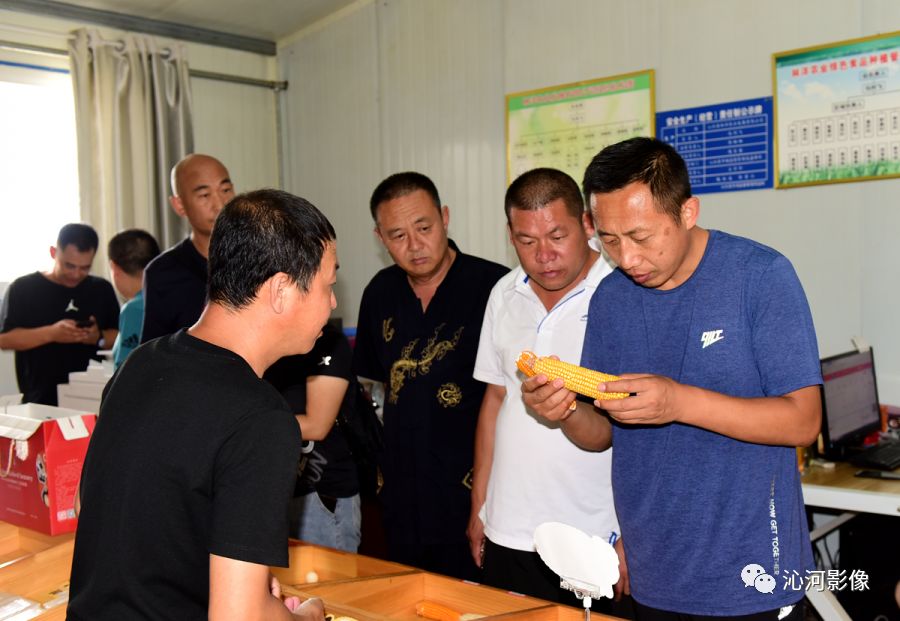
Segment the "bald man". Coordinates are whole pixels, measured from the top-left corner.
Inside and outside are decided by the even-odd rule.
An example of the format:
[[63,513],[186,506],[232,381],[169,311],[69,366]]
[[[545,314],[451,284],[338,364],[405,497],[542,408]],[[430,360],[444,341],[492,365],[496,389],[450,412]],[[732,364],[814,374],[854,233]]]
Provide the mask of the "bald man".
[[144,319],[141,339],[142,343],[192,325],[199,317],[206,302],[207,260],[210,237],[215,221],[222,208],[235,195],[228,171],[222,163],[209,155],[191,154],[179,161],[172,169],[171,180],[173,195],[169,198],[172,209],[180,216],[187,219],[191,229],[189,237],[159,256],[146,267],[144,275]]

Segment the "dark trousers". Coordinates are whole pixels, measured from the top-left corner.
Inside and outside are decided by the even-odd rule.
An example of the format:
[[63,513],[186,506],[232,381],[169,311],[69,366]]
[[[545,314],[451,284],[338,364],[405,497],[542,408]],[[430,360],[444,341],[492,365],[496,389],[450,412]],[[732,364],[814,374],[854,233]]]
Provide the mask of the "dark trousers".
[[437,573],[475,582],[481,582],[480,570],[475,564],[470,553],[468,541],[456,543],[423,545],[424,544],[397,544],[388,534],[388,556],[389,560]]
[[[483,582],[490,586],[579,608],[581,603],[572,592],[560,588],[560,579],[541,559],[537,552],[529,552],[507,548],[486,540],[483,561]],[[625,596],[619,603],[605,598],[592,601],[592,611],[633,620],[630,597]]]
[[[710,616],[681,614],[657,609],[642,605],[635,600],[634,605],[637,621],[720,621],[724,620],[741,621],[778,621],[779,609],[772,610],[748,615],[726,617],[722,616]],[[781,621],[804,621],[804,603],[801,599],[789,614],[781,619]]]

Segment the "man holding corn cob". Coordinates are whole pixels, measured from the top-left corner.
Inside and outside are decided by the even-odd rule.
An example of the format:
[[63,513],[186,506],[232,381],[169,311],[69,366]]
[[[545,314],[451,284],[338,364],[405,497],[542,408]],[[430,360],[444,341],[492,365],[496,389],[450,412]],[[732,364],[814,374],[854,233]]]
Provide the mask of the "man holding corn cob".
[[[619,530],[614,510],[610,477],[610,452],[586,451],[570,443],[557,426],[527,414],[521,395],[515,360],[521,350],[556,353],[574,361],[580,359],[589,300],[601,280],[611,272],[610,266],[589,243],[595,232],[576,181],[561,171],[539,167],[518,177],[507,190],[505,201],[509,237],[521,265],[502,278],[492,290],[485,314],[473,376],[487,385],[478,420],[469,535],[473,559],[484,568],[483,582],[498,587],[573,605],[577,602],[571,592],[560,590],[559,578],[543,563],[534,548],[533,533],[542,522],[561,521],[609,541],[615,541]],[[616,547],[622,555],[621,541]]]
[[[562,381],[540,373],[522,383],[523,399],[537,413],[560,424],[571,440],[583,448],[602,449],[614,444],[612,480],[638,619],[704,619],[710,616],[750,619],[802,619],[801,592],[781,588],[785,576],[813,568],[794,446],[811,444],[820,429],[820,377],[815,331],[803,290],[787,258],[753,241],[698,227],[699,200],[691,195],[686,164],[672,147],[655,139],[635,138],[606,148],[593,159],[585,174],[584,189],[599,236],[618,269],[601,283],[591,302],[581,365],[623,376],[600,384],[599,391],[627,393],[625,398],[593,401],[596,408],[577,401]],[[777,589],[754,588],[741,579],[743,567],[759,565]]]

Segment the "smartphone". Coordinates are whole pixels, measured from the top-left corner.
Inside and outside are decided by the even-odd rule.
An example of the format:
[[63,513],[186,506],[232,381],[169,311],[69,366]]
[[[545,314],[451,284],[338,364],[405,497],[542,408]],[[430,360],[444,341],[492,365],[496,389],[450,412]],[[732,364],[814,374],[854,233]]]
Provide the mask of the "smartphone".
[[87,319],[80,319],[76,321],[76,327],[81,328],[90,328],[94,325],[94,321]]

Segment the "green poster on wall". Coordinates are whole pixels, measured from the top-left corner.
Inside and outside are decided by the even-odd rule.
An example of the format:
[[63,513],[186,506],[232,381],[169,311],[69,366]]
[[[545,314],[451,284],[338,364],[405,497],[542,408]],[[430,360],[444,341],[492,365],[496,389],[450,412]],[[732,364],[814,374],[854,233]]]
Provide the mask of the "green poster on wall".
[[564,171],[580,184],[587,164],[604,147],[635,136],[654,136],[654,71],[645,71],[507,95],[506,99],[507,137],[507,181],[510,182],[522,173],[537,167],[551,167]]

